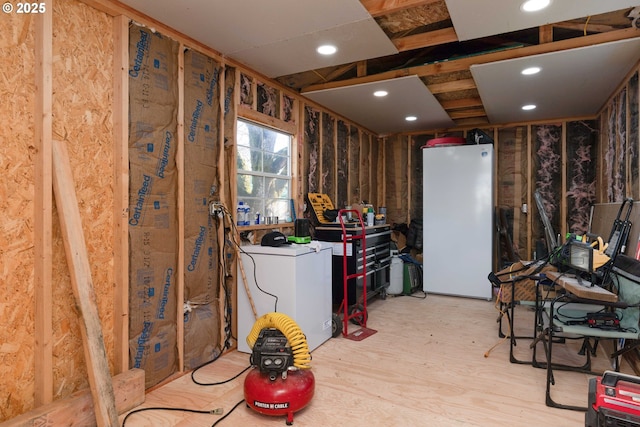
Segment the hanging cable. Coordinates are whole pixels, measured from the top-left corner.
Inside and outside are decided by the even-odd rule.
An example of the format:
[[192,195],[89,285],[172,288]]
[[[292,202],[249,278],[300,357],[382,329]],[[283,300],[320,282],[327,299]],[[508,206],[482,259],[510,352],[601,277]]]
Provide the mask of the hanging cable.
[[[239,252],[247,256],[251,261],[253,265],[253,276],[255,284],[258,290],[267,295],[272,297],[274,300],[274,311],[277,312],[278,296],[268,292],[263,289],[259,284],[257,277],[257,266],[255,260],[252,255],[243,250],[241,245],[240,245],[234,241],[232,241],[236,246]],[[240,263],[243,261],[239,257],[238,262]]]
[[584,36],[588,35],[587,34],[587,30],[588,24],[590,20],[591,16],[588,16],[584,26]]

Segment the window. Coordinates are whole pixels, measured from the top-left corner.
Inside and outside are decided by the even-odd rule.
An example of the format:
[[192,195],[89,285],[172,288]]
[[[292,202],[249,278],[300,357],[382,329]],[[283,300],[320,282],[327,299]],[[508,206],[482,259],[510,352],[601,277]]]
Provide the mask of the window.
[[259,212],[262,223],[264,216],[277,216],[280,222],[291,221],[290,205],[291,191],[291,135],[287,134],[243,120],[238,120],[237,129],[237,199],[250,206],[250,217],[252,225],[255,220],[255,215]]

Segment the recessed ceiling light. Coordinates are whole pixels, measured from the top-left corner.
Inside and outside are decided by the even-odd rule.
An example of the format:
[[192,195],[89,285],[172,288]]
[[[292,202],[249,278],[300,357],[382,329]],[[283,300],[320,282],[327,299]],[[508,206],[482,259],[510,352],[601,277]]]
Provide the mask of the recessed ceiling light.
[[521,73],[521,74],[526,75],[531,75],[536,74],[541,71],[541,67],[537,67],[533,66],[535,67],[530,67],[522,70]]
[[545,8],[550,4],[551,0],[528,0],[521,4],[521,10],[525,11],[526,12],[533,12],[541,10]]
[[331,45],[322,45],[317,48],[317,52],[323,55],[331,55],[335,53],[336,53],[337,49],[335,46]]
[[383,97],[388,95],[388,92],[384,90],[379,90],[374,92],[374,96],[379,97]]
[[536,108],[536,105],[532,104],[528,104],[523,106],[522,105],[522,110],[529,111],[527,110],[532,110]]
[[415,116],[409,116],[405,117],[405,120],[408,121],[416,121],[417,119],[417,117]]

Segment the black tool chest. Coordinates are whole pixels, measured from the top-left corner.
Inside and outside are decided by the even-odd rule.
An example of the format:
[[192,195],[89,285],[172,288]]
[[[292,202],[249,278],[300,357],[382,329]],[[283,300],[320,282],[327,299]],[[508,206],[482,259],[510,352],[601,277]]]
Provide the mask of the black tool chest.
[[[386,297],[386,289],[389,285],[391,257],[391,232],[389,224],[363,228],[366,235],[364,240],[366,247],[362,247],[362,239],[347,240],[347,274],[361,273],[366,261],[367,300],[379,294],[382,298]],[[315,228],[315,236],[317,240],[328,242],[333,246],[332,267],[332,299],[334,304],[341,304],[344,294],[344,274],[343,262],[344,246],[341,227],[323,226]],[[349,279],[347,286],[348,305],[360,303],[363,289],[363,277]],[[345,228],[348,236],[361,234],[363,230],[359,225]]]

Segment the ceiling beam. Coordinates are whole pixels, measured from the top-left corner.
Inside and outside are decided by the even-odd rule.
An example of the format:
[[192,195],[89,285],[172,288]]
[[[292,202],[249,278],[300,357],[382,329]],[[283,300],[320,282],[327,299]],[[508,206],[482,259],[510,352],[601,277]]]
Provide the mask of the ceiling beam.
[[475,108],[473,109],[464,110],[458,111],[454,111],[449,113],[450,118],[454,120],[460,119],[473,118],[482,117],[486,117],[486,111],[482,108]]
[[367,62],[368,61],[365,60],[357,62],[357,76],[366,76],[367,74]]
[[560,23],[553,24],[554,27],[559,28],[567,29],[571,30],[593,32],[601,33],[613,31],[616,29],[611,25],[599,24],[588,24],[568,22],[562,22]]
[[441,101],[440,103],[442,107],[446,110],[450,110],[463,109],[475,107],[480,107],[484,104],[480,98],[464,98],[462,99],[451,100]]
[[364,6],[372,17],[376,17],[393,13],[407,9],[418,7],[429,4],[438,2],[443,0],[361,0],[362,5]]
[[435,46],[458,41],[458,37],[453,27],[451,27],[442,29],[404,37],[391,40],[399,51],[402,52],[426,47]]
[[461,71],[468,71],[470,66],[476,64],[483,64],[493,62],[573,49],[615,41],[640,37],[640,30],[632,28],[591,35],[537,45],[515,48],[478,55],[413,67],[385,72],[364,77],[356,78],[310,86],[303,89],[301,93],[319,90],[351,86],[357,84],[368,83],[413,75],[424,77],[445,73]]
[[489,123],[488,119],[485,115],[481,117],[476,117],[460,119],[455,120],[456,127],[478,127],[486,125]]
[[476,89],[476,85],[474,79],[460,79],[447,82],[440,83],[428,85],[429,91],[433,94],[438,94],[450,92],[460,91],[467,90]]
[[553,41],[553,26],[549,25],[544,25],[539,27],[539,43],[541,44],[545,43],[549,43]]

